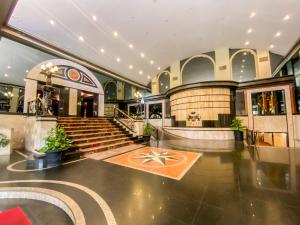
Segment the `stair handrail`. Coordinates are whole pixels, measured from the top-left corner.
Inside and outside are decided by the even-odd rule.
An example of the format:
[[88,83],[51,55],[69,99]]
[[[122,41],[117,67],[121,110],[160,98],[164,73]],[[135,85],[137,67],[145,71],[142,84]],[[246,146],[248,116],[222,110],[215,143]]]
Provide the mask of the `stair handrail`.
[[[127,114],[115,106],[114,107],[114,118],[120,123],[132,132],[136,133],[135,129],[134,128],[134,124],[135,120]],[[129,121],[129,125],[126,124],[116,116],[116,111],[119,112],[126,117]]]

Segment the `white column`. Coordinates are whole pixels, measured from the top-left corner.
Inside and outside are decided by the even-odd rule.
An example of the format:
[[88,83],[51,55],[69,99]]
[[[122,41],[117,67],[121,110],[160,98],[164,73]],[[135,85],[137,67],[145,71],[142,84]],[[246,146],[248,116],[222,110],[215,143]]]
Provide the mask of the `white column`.
[[18,104],[19,95],[19,91],[20,89],[16,87],[14,87],[12,91],[13,96],[11,100],[10,101],[10,107],[9,112],[17,112]]
[[37,86],[38,82],[35,80],[26,79],[25,87],[24,102],[24,107],[23,112],[25,113],[27,112],[28,102],[36,99],[37,91]]
[[104,116],[104,95],[99,94],[98,97],[98,116]]
[[77,116],[77,99],[78,91],[77,89],[69,88],[69,112],[68,114],[73,116]]

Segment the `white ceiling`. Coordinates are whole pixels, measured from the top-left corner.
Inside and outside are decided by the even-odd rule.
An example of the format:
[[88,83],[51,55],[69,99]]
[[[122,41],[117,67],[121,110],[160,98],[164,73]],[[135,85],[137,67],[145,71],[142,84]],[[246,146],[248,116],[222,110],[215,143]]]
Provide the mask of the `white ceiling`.
[[[249,48],[268,48],[272,43],[275,47],[272,51],[279,54],[285,55],[300,36],[300,0],[129,0],[25,0],[19,0],[10,20],[9,25],[78,55],[97,64],[120,74],[142,84],[148,83],[147,75],[153,76],[158,73],[157,67],[166,68],[176,59],[182,59],[198,53],[208,52],[219,47],[244,48],[246,40],[250,42]],[[283,34],[275,39],[274,34],[279,31]],[[256,17],[249,18],[250,12],[256,12]],[[289,20],[283,21],[284,15],[291,15]],[[253,29],[252,34],[247,34],[248,27]],[[112,34],[115,30],[119,33],[117,38]],[[84,42],[79,41],[78,36],[84,37]],[[100,53],[101,48],[106,49],[104,54]],[[141,52],[145,53],[145,58],[140,57]],[[50,25],[50,20],[54,21],[56,25]],[[128,44],[133,44],[134,48],[130,49]],[[93,20],[92,16],[97,16],[97,21]],[[116,60],[118,56],[121,60],[118,64]],[[154,60],[154,65],[150,65],[150,60]],[[139,69],[143,71],[142,75],[138,74]],[[129,70],[129,65],[133,65],[133,69]]]

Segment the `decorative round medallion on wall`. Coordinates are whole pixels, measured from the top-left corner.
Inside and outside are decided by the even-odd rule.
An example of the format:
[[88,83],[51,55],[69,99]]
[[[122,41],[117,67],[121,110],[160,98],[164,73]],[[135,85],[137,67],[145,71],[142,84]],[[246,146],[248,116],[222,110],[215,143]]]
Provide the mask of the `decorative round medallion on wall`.
[[67,74],[70,80],[75,81],[79,81],[81,76],[79,72],[80,71],[78,71],[75,69],[69,69],[67,72]]

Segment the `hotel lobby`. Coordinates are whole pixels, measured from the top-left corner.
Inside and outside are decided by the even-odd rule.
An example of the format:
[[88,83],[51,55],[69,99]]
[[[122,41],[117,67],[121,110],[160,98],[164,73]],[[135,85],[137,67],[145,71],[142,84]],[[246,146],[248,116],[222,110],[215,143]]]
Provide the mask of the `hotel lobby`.
[[0,225],[262,225],[300,225],[300,30],[300,0],[268,0],[220,1],[200,0],[142,0],[121,1],[113,0],[1,0],[0,5]]

